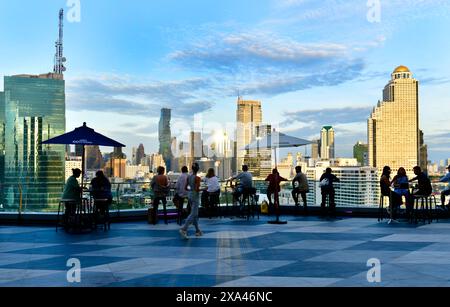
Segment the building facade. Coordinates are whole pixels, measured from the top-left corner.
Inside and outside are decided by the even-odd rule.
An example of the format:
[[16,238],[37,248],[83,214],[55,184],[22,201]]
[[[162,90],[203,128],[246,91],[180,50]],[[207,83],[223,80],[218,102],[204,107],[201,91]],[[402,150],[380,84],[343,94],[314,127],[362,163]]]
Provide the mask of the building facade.
[[159,125],[159,142],[160,146],[159,148],[159,152],[163,157],[166,166],[169,171],[171,170],[171,163],[173,156],[171,149],[172,142],[171,131],[170,120],[171,122],[171,109],[167,109],[163,108],[161,111],[161,115]]
[[243,100],[239,96],[237,103],[236,124],[237,122],[236,131],[236,143],[237,148],[236,153],[236,169],[239,170],[244,163],[244,159],[247,152],[244,147],[250,144],[255,137],[256,129],[262,122],[262,109],[260,101],[255,101]]
[[321,131],[320,150],[320,158],[324,160],[327,160],[335,158],[335,133],[333,127],[329,126],[324,126]]
[[356,143],[353,148],[353,157],[357,160],[361,167],[362,166],[367,166],[369,161],[368,160],[368,144],[363,143],[363,142],[360,141]]
[[398,66],[391,75],[391,79],[385,87],[383,91],[383,99],[374,109],[368,120],[369,165],[380,170],[387,165],[391,167],[394,172],[400,167],[404,167],[410,175],[413,173],[413,167],[420,164],[420,145],[419,122],[419,82],[413,78],[412,74],[408,68],[404,66]]
[[4,186],[4,208],[16,209],[21,204],[23,210],[45,210],[58,205],[65,179],[65,145],[41,145],[42,142],[65,133],[65,82],[62,75],[49,73],[42,75],[25,75],[9,76],[4,78],[4,104],[4,133],[8,136],[4,141]]

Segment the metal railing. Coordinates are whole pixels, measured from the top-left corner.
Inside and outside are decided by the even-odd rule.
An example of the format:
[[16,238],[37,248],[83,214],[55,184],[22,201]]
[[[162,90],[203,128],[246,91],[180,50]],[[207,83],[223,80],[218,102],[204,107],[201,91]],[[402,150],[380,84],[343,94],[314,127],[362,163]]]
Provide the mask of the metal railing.
[[[33,213],[53,213],[57,212],[60,199],[64,188],[64,184],[51,184],[44,187],[38,184],[19,184],[15,185],[3,186],[0,204],[0,213],[32,214]],[[127,182],[112,183],[112,188],[113,200],[111,208],[112,212],[118,212],[132,210],[144,210],[150,207],[154,196],[149,182],[139,181],[125,181]],[[292,187],[291,182],[281,182],[280,205],[285,206],[293,206],[294,202],[291,195]],[[220,204],[223,206],[232,205],[232,195],[233,191],[228,181],[221,181],[221,189]],[[308,206],[320,206],[320,200],[317,181],[309,181],[310,191],[308,195]],[[266,196],[268,183],[261,180],[255,180],[254,185],[259,196],[259,202],[267,200]],[[345,202],[337,207],[342,206],[359,208],[364,207],[377,207],[378,194],[374,198],[376,201],[372,204],[363,203],[355,204],[347,204]],[[174,183],[172,183],[172,187],[168,193],[167,199],[168,203],[168,209],[176,209],[172,201],[175,194]],[[448,184],[433,182],[433,194],[440,195],[440,191],[446,188]],[[347,189],[346,184],[336,184],[336,198],[344,195],[340,192]],[[86,197],[90,194],[86,192]]]

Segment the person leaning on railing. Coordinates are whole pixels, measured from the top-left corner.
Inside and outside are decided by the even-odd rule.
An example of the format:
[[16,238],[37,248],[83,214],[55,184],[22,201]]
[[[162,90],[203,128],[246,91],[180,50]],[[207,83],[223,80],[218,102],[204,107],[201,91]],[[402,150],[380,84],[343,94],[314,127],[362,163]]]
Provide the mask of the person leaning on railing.
[[153,202],[153,210],[152,212],[153,224],[157,224],[157,213],[160,201],[163,205],[165,224],[168,224],[167,211],[167,202],[166,198],[168,194],[170,189],[170,185],[168,177],[165,174],[165,168],[161,166],[157,168],[157,175],[152,178],[151,185],[155,196]]
[[269,182],[269,184],[267,190],[267,196],[269,201],[269,205],[271,206],[273,205],[272,198],[273,193],[275,196],[274,202],[279,205],[279,193],[281,192],[280,183],[288,180],[282,177],[281,177],[277,169],[273,169],[271,174],[269,174],[265,180],[265,181]]
[[326,204],[327,196],[329,199],[329,209],[331,217],[335,217],[336,215],[335,193],[334,182],[341,182],[332,172],[332,168],[327,168],[325,172],[320,179],[320,184],[322,196],[321,209],[321,215],[324,216],[327,214],[326,209]]
[[[448,171],[448,173],[443,177],[440,180],[441,183],[448,183],[447,187],[441,193],[441,197],[442,207],[445,208],[445,204],[446,196],[450,195],[450,164],[447,169]],[[448,209],[450,209],[450,202],[447,206]]]
[[296,171],[296,175],[293,180],[292,183],[293,188],[292,192],[292,196],[294,200],[296,208],[297,207],[299,206],[299,195],[301,195],[304,207],[304,212],[306,215],[308,211],[307,200],[307,193],[309,193],[309,186],[308,182],[307,177],[303,172],[302,174],[302,167],[298,165],[295,169]]

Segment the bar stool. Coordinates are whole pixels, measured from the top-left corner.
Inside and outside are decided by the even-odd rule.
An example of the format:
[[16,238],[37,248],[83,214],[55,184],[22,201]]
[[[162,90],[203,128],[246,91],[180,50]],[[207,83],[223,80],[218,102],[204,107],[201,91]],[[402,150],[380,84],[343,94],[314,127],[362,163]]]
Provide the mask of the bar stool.
[[[380,222],[384,220],[385,214],[384,210],[385,208],[385,198],[389,199],[388,200],[389,206],[388,208],[393,211],[391,199],[389,195],[381,195],[380,198],[379,202],[378,215],[378,222]],[[391,217],[392,216],[389,216],[389,220]]]
[[254,187],[250,189],[245,189],[243,193],[242,199],[242,203],[247,213],[247,220],[249,220],[251,215],[254,219],[255,217],[255,210],[257,213],[258,221],[260,218],[260,210],[257,210],[257,194],[256,196],[257,191]]
[[417,224],[419,219],[419,214],[420,212],[420,217],[425,224],[428,220],[428,224],[431,224],[432,220],[432,215],[431,217],[430,210],[429,201],[432,201],[431,200],[430,196],[426,195],[414,195],[413,198],[413,211],[410,218],[411,222],[413,222]]
[[94,199],[94,207],[93,211],[94,217],[95,227],[97,228],[100,218],[101,209],[104,208],[104,212],[102,222],[105,231],[110,229],[111,222],[110,221],[109,206],[110,200],[108,199]]
[[[78,201],[74,199],[61,199],[58,206],[58,210],[56,222],[56,232],[58,232],[58,227],[64,227],[67,231],[69,216],[66,215],[69,212],[71,216],[74,216],[76,212],[76,208]],[[61,209],[62,205],[64,208],[64,214],[62,214],[63,218],[62,224],[60,219]]]

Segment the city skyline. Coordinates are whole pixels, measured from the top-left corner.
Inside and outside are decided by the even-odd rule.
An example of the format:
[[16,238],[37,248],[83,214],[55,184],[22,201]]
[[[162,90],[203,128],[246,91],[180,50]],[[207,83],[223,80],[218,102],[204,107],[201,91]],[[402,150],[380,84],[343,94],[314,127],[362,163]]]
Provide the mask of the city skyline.
[[[203,118],[223,124],[234,121],[232,108],[239,92],[246,99],[262,101],[266,116],[265,121],[293,135],[310,139],[317,138],[322,125],[333,125],[336,129],[336,156],[352,157],[352,148],[357,140],[366,140],[366,121],[372,108],[380,98],[379,91],[386,83],[392,70],[399,65],[406,65],[413,71],[421,86],[421,128],[425,134],[425,142],[429,147],[429,160],[436,161],[447,158],[449,146],[446,112],[435,112],[447,106],[450,88],[448,74],[450,64],[445,55],[448,43],[444,38],[449,22],[449,4],[442,1],[408,1],[409,6],[399,1],[382,2],[380,22],[371,22],[366,18],[369,9],[364,1],[324,1],[320,3],[305,1],[268,1],[241,3],[234,1],[219,4],[221,10],[213,11],[213,5],[203,1],[159,6],[157,0],[149,4],[143,1],[132,7],[119,0],[114,6],[105,1],[82,2],[80,22],[65,22],[65,54],[68,59],[65,77],[67,84],[67,132],[78,126],[84,121],[96,123],[96,129],[127,141],[126,154],[131,157],[131,147],[143,143],[148,152],[158,152],[158,120],[161,107],[173,108],[172,135],[187,141],[188,136],[182,133],[192,120],[192,115],[201,113]],[[60,7],[65,7],[65,1],[42,1],[38,4],[18,1],[0,4],[0,33],[6,43],[0,62],[0,76],[24,73],[44,73],[52,70],[55,39],[57,35],[56,15]],[[32,24],[35,31],[32,35],[22,35]],[[168,12],[168,6],[172,8],[178,19]],[[350,38],[347,30],[357,28]],[[330,30],[337,20],[339,25]],[[132,38],[135,44],[128,44]],[[12,14],[18,18],[8,18]],[[432,47],[439,43],[440,48]]]

